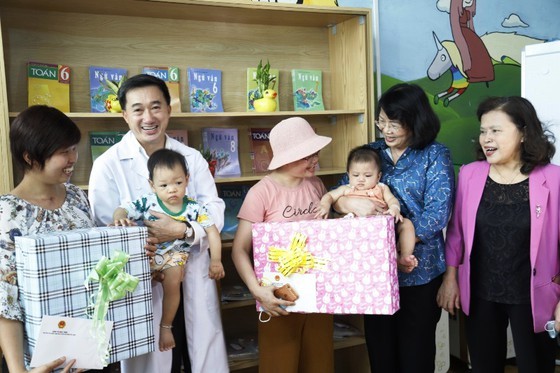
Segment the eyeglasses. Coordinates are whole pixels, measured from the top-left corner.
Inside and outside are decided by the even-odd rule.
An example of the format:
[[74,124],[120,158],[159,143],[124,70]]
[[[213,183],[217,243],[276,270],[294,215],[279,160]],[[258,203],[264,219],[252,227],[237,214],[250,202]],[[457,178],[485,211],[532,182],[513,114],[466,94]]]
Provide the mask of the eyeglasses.
[[316,160],[320,159],[319,158],[319,151],[301,159],[302,160],[304,160],[308,162]]
[[384,121],[386,120],[379,121],[379,120],[374,122],[377,127],[382,131],[386,129],[387,128],[391,130],[392,132],[397,133],[403,129],[403,126],[399,123],[395,121]]

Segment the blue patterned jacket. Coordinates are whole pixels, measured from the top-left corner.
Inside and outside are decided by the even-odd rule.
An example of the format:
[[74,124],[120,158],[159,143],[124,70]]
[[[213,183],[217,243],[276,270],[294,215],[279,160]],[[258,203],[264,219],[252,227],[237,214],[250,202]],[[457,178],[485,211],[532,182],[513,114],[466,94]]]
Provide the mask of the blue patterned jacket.
[[[382,174],[381,181],[389,186],[392,192],[401,203],[401,212],[403,216],[411,220],[414,226],[416,236],[421,240],[416,245],[414,254],[419,261],[419,266],[409,274],[399,272],[399,286],[412,286],[425,284],[446,271],[443,231],[449,220],[452,210],[455,191],[455,185],[454,170],[449,150],[444,145],[434,142],[420,150],[407,148],[398,160],[396,165],[393,164],[389,149],[383,139],[369,144],[373,148],[377,150],[382,160]],[[340,181],[340,185],[349,183],[346,174]]]

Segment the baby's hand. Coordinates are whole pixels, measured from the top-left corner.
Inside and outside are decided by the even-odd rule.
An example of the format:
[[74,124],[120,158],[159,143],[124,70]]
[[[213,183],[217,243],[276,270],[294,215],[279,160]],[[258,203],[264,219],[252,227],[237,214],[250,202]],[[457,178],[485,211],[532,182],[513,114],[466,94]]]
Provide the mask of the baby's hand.
[[319,209],[314,218],[317,219],[326,219],[329,217],[330,209],[331,206],[326,204],[321,203],[319,207]]
[[114,226],[134,226],[138,225],[134,221],[127,218],[122,218],[124,219],[116,219],[113,223]]
[[403,217],[400,212],[400,210],[398,207],[394,206],[390,206],[388,210],[384,213],[387,214],[388,214],[395,218],[395,222],[401,222],[403,221]]
[[209,276],[211,279],[218,280],[224,277],[225,276],[225,272],[222,264],[220,260],[211,260],[210,266],[209,269]]

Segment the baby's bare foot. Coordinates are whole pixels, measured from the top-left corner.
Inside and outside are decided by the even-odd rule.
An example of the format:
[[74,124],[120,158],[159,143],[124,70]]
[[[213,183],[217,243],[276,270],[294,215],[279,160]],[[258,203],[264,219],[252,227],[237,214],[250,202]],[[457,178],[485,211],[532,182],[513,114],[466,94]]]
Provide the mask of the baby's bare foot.
[[166,351],[170,350],[175,347],[175,343],[173,335],[170,326],[165,325],[161,325],[160,330],[159,347],[160,351]]
[[412,270],[418,266],[418,262],[417,258],[413,255],[404,256],[400,255],[398,255],[398,259],[397,260],[399,269],[401,272],[408,273],[412,272]]

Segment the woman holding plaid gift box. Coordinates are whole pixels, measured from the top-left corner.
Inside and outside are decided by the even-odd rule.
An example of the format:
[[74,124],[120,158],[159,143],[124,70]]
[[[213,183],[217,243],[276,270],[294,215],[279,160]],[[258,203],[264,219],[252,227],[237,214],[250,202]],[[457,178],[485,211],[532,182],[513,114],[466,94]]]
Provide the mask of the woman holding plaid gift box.
[[[14,373],[25,372],[24,353],[28,351],[24,337],[24,314],[18,299],[18,291],[15,256],[14,237],[65,230],[94,227],[93,221],[85,193],[74,185],[67,183],[72,173],[78,157],[77,146],[81,137],[80,130],[73,121],[57,109],[46,106],[31,106],[19,114],[13,122],[10,129],[10,143],[13,162],[23,173],[23,180],[8,194],[0,196],[0,348],[3,352],[10,372]],[[48,364],[35,368],[30,372],[49,372],[64,363],[65,358],[61,357]],[[74,363],[72,359],[62,372],[68,372]]]
[[[382,182],[387,184],[400,202],[402,215],[412,221],[416,235],[416,244],[413,255],[418,259],[418,266],[408,273],[403,267],[399,273],[400,309],[393,316],[375,315],[366,315],[364,319],[365,333],[372,372],[380,373],[413,372],[433,372],[435,368],[435,336],[436,326],[441,316],[441,310],[435,301],[445,268],[443,229],[447,224],[451,213],[454,188],[454,173],[449,150],[435,141],[440,128],[440,123],[424,92],[419,86],[411,84],[398,84],[386,91],[380,98],[376,112],[376,124],[385,139],[368,144],[378,152],[382,160]],[[334,205],[337,211],[365,216],[381,212],[383,207],[369,200],[359,200],[343,197]],[[348,180],[346,176],[340,183],[347,184]]]
[[328,373],[334,371],[333,356],[333,315],[321,314],[290,314],[283,307],[295,304],[291,301],[277,298],[274,293],[274,286],[261,286],[254,273],[250,255],[252,248],[252,223],[261,222],[287,222],[313,219],[319,210],[320,199],[326,190],[321,180],[314,175],[319,156],[319,151],[331,142],[331,138],[316,135],[309,123],[302,118],[296,117],[281,121],[271,130],[269,138],[273,156],[268,168],[271,172],[249,190],[238,215],[239,225],[233,242],[232,255],[236,269],[256,300],[257,299],[270,318],[258,324],[259,356],[259,371],[266,373],[272,372],[293,373]]
[[460,307],[466,315],[466,335],[473,372],[503,372],[506,356],[506,328],[510,324],[519,372],[554,372],[557,339],[551,339],[545,329],[547,324],[552,337],[560,327],[560,167],[549,164],[555,151],[552,138],[543,127],[532,104],[521,96],[489,98],[480,104],[477,111],[480,127],[477,161],[462,167],[459,174],[456,206],[447,232],[446,245],[447,270],[438,298],[440,305],[452,314]]

